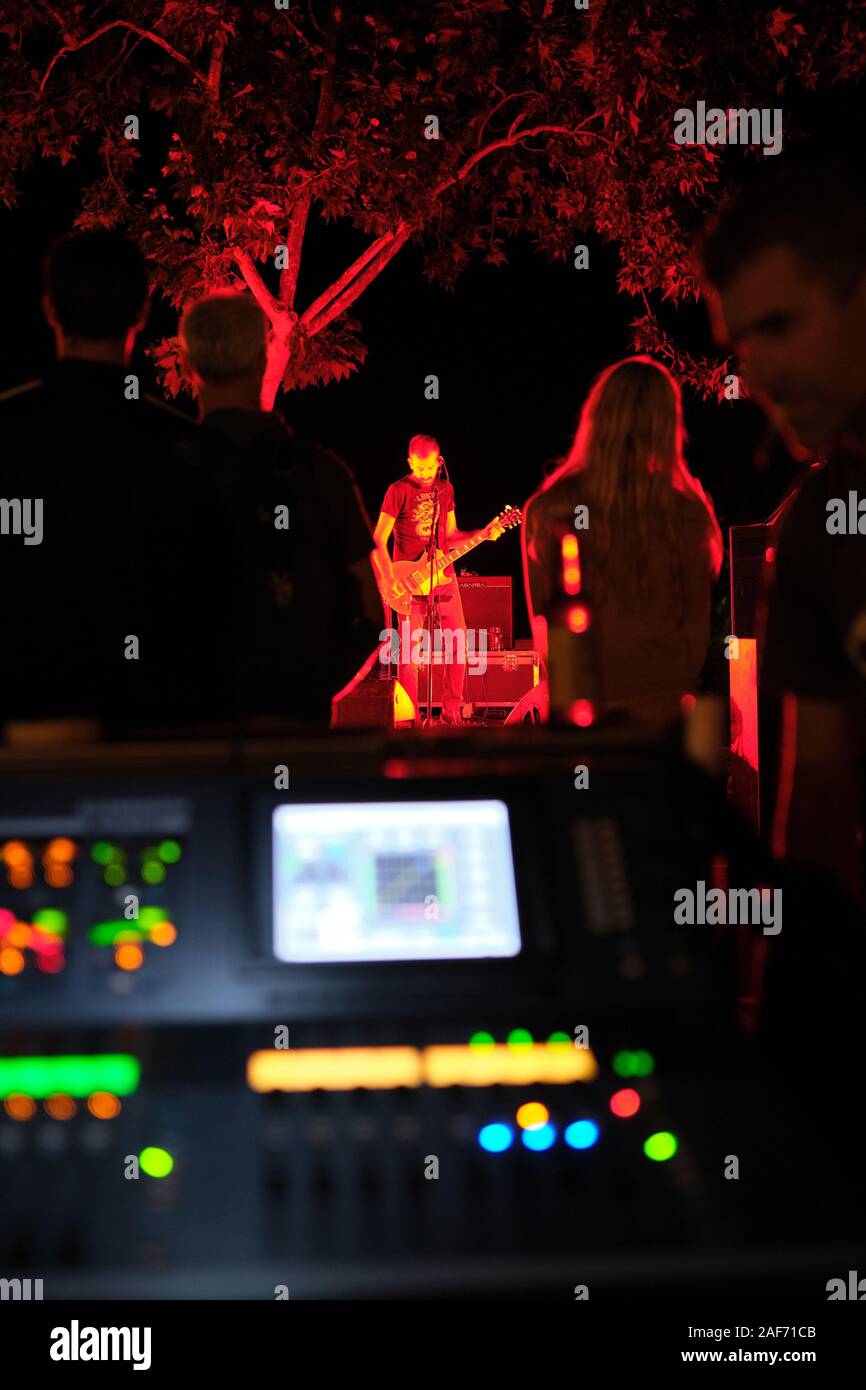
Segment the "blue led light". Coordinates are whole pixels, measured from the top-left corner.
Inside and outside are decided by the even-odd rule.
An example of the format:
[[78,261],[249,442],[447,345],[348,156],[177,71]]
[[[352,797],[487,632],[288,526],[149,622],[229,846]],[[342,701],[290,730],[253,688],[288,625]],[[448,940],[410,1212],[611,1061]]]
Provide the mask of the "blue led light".
[[548,1122],[532,1129],[522,1131],[522,1141],[527,1148],[533,1151],[543,1151],[549,1149],[556,1141],[556,1131],[553,1125]]
[[494,1123],[483,1126],[478,1135],[478,1144],[486,1151],[492,1153],[499,1153],[509,1149],[513,1141],[513,1133],[510,1127],[502,1123]]
[[596,1143],[599,1137],[599,1126],[591,1120],[580,1120],[569,1125],[564,1132],[565,1142],[574,1149],[588,1149]]

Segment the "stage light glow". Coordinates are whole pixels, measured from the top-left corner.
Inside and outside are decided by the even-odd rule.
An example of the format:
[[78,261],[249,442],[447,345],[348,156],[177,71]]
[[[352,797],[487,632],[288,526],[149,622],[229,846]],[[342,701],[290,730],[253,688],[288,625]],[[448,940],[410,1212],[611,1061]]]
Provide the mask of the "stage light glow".
[[599,1127],[594,1121],[584,1119],[572,1123],[564,1130],[564,1138],[567,1145],[575,1150],[583,1150],[593,1147],[598,1140],[600,1132]]
[[129,1054],[77,1055],[0,1058],[0,1098],[21,1093],[39,1101],[59,1092],[80,1099],[97,1091],[106,1090],[118,1095],[131,1095],[138,1089],[141,1068],[138,1059]]
[[159,859],[166,864],[173,864],[179,861],[182,853],[180,845],[175,840],[164,840],[159,846],[157,851]]
[[126,874],[124,867],[120,864],[112,863],[105,868],[103,877],[107,885],[114,887],[120,886],[125,882]]
[[164,1149],[156,1146],[148,1146],[139,1154],[139,1163],[141,1170],[147,1175],[154,1178],[163,1178],[169,1175],[174,1167],[174,1160],[172,1155]]
[[506,1151],[511,1146],[514,1136],[509,1126],[503,1123],[492,1123],[483,1127],[478,1135],[478,1144],[486,1151],[492,1153],[498,1153]]
[[36,960],[37,969],[43,973],[50,974],[60,973],[64,969],[65,961],[62,948],[40,951]]
[[566,617],[567,626],[572,633],[579,634],[584,632],[590,627],[590,615],[588,610],[585,605],[577,604],[569,608]]
[[59,860],[68,862],[75,858],[78,851],[78,847],[71,839],[64,837],[57,837],[50,842],[46,852],[49,857]]
[[635,1090],[628,1088],[616,1092],[610,1099],[610,1108],[613,1114],[620,1118],[628,1118],[636,1114],[640,1108],[640,1096]]
[[470,1048],[481,1050],[492,1048],[495,1044],[495,1040],[490,1033],[482,1031],[478,1031],[471,1036],[468,1044]]
[[104,867],[114,862],[121,857],[121,851],[117,848],[108,842],[100,841],[94,844],[91,849],[91,856],[94,862]]
[[523,1130],[521,1136],[524,1146],[531,1151],[540,1152],[545,1151],[552,1147],[556,1139],[556,1131],[553,1125],[548,1122],[536,1128]]
[[529,1102],[520,1106],[516,1113],[517,1123],[521,1129],[530,1129],[537,1128],[547,1123],[549,1119],[549,1111],[543,1104],[536,1102]]
[[548,1048],[571,1048],[573,1044],[573,1040],[566,1032],[553,1032],[548,1039],[547,1044]]
[[507,1041],[507,1046],[514,1049],[529,1048],[533,1047],[533,1039],[531,1034],[528,1030],[519,1028],[513,1030],[508,1034]]
[[643,1147],[645,1155],[650,1159],[657,1162],[668,1161],[677,1151],[678,1145],[675,1136],[669,1132],[661,1131],[653,1134],[646,1140]]
[[594,711],[592,703],[586,699],[579,699],[572,704],[570,708],[570,721],[579,727],[590,727],[594,721]]
[[155,859],[145,861],[141,869],[141,877],[143,881],[149,884],[155,884],[163,882],[166,876],[166,869],[163,863]]

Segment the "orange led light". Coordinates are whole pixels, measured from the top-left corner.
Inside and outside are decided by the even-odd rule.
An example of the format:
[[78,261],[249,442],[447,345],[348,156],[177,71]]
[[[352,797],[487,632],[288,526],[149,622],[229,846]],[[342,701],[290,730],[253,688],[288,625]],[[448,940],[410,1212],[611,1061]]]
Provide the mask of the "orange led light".
[[162,921],[155,925],[149,934],[149,940],[154,944],[160,947],[168,947],[176,940],[177,934],[177,930],[171,922],[167,921]]
[[22,841],[9,841],[4,845],[0,855],[5,863],[10,866],[19,865],[31,865],[33,856],[27,846]]
[[104,1091],[93,1092],[87,1101],[87,1107],[91,1114],[98,1119],[107,1120],[114,1118],[121,1112],[121,1101],[112,1093]]
[[11,976],[17,975],[24,969],[25,959],[21,951],[14,947],[7,946],[0,949],[0,974]]
[[549,1112],[546,1106],[537,1102],[529,1102],[519,1107],[516,1113],[517,1124],[523,1129],[533,1129],[546,1124],[549,1119]]
[[36,1104],[32,1098],[24,1094],[16,1093],[8,1096],[4,1101],[4,1110],[11,1119],[21,1122],[31,1119],[36,1112]]
[[590,617],[588,609],[583,605],[578,604],[569,608],[567,615],[567,625],[570,631],[577,634],[586,631],[590,624]]
[[51,841],[46,852],[48,856],[56,860],[65,861],[70,861],[77,856],[77,845],[71,840],[64,837],[58,837]]
[[118,968],[127,971],[133,971],[139,968],[143,962],[143,951],[139,945],[128,943],[117,947],[114,954],[115,962]]
[[25,923],[18,921],[7,934],[5,939],[7,944],[14,947],[26,947],[30,944],[31,938],[31,928]]
[[48,886],[59,888],[68,886],[73,880],[72,870],[66,864],[50,862],[45,869],[45,881]]
[[11,886],[20,890],[30,888],[34,882],[34,876],[32,871],[29,866],[15,866],[8,869],[8,879]]
[[61,1093],[56,1093],[48,1098],[44,1103],[46,1113],[55,1120],[64,1121],[71,1119],[77,1113],[77,1106],[71,1096]]

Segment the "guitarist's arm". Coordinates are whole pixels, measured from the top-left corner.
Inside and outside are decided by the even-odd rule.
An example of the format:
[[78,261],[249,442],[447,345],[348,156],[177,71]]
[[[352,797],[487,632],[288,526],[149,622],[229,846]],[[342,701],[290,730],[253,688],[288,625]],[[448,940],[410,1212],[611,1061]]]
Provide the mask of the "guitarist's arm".
[[495,540],[504,533],[504,529],[498,522],[498,518],[491,521],[488,526],[477,531],[467,532],[460,531],[457,527],[455,510],[451,510],[448,514],[446,524],[446,538],[449,546],[457,545],[466,540],[473,539],[482,535],[489,540]]
[[374,533],[375,554],[382,573],[388,582],[392,581],[393,573],[391,556],[388,547],[388,542],[393,530],[396,518],[384,512],[380,512]]

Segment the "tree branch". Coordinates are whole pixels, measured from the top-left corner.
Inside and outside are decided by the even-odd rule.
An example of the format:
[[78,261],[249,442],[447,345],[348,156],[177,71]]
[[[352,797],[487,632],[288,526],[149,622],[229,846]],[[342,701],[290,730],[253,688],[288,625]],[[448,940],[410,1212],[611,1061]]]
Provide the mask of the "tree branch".
[[213,40],[207,82],[207,87],[210,100],[216,105],[219,101],[224,52],[226,41],[226,32],[220,28]]
[[229,253],[236,264],[248,287],[259,305],[267,316],[271,325],[284,327],[297,321],[297,315],[271,293],[248,252],[234,247]]
[[[315,300],[301,315],[300,321],[309,335],[314,335],[352,304],[425,220],[422,216],[411,225],[401,222],[396,229],[384,233],[374,240],[334,283]],[[585,128],[599,113],[593,113],[582,126],[574,128],[550,125],[535,126],[496,141],[470,155],[455,173],[435,187],[428,197],[434,199],[465,178],[482,159],[502,148],[512,148],[522,140],[541,134],[556,133],[579,138],[592,133]]]
[[56,64],[66,55],[85,47],[113,29],[120,28],[136,33],[142,38],[150,40],[190,70],[197,82],[207,87],[207,81],[202,73],[198,71],[190,61],[166,40],[152,30],[148,30],[125,20],[114,20],[100,27],[92,34],[79,41],[67,43],[51,60],[38,89],[38,98],[42,96],[45,86]]
[[309,310],[305,312],[300,321],[309,336],[314,336],[341,314],[359,297],[370,283],[377,277],[387,264],[399,251],[417,228],[405,225],[402,230],[394,234],[390,244],[382,247],[374,259],[368,262],[366,269],[353,280],[343,292],[332,297],[323,310],[316,315],[308,316]]
[[[286,238],[287,254],[287,263],[280,276],[280,298],[285,305],[293,309],[300,267],[303,242],[312,201],[312,188],[308,188],[295,203],[290,215]],[[313,153],[330,125],[334,105],[338,28],[340,16],[337,6],[332,6],[325,37],[325,71],[321,79],[316,115],[311,136]]]

